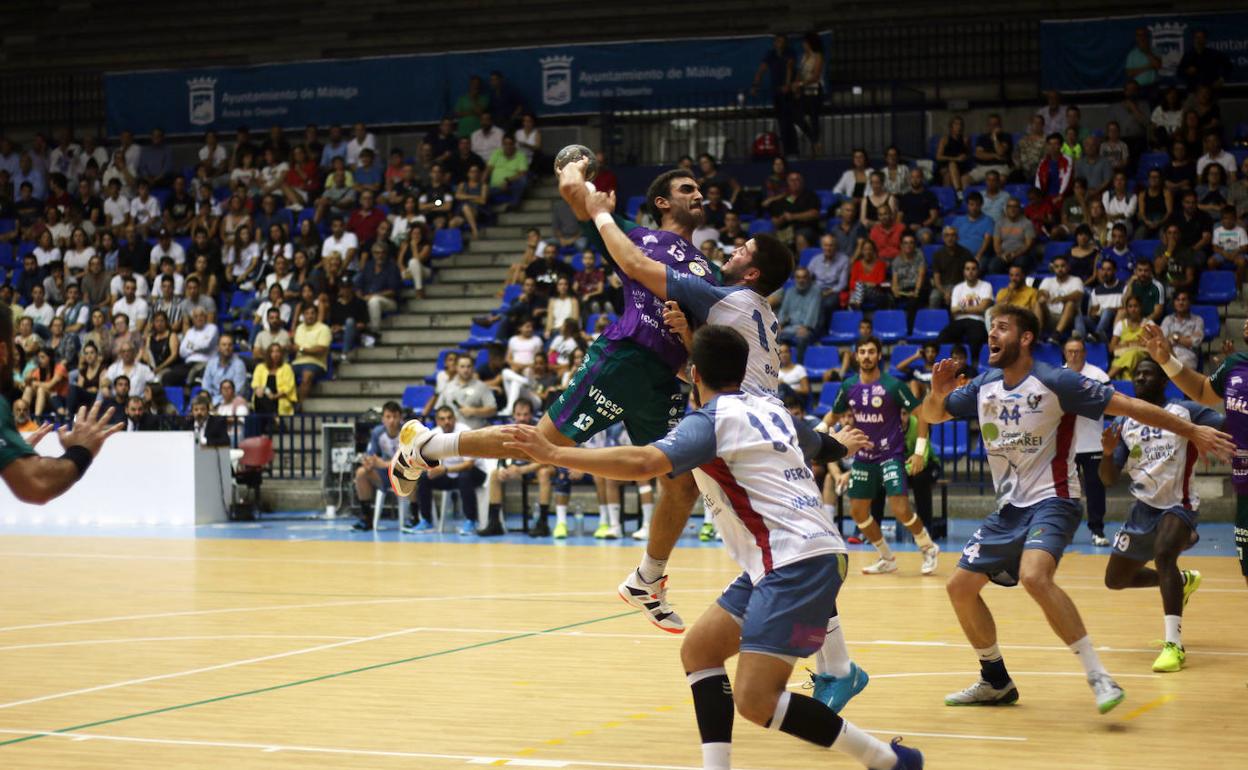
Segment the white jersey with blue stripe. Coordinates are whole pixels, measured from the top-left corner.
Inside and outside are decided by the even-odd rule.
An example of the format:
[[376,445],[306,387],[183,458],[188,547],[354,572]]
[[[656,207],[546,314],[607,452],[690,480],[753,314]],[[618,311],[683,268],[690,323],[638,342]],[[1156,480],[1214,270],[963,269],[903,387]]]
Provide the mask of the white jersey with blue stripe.
[[1115,391],[1110,385],[1093,381],[1067,369],[1061,369],[1036,361],[1030,372],[1014,387],[1006,387],[1001,369],[990,369],[949,395],[945,404],[946,411],[955,418],[978,419],[989,464],[992,471],[998,506],[1028,507],[1048,498],[1080,499],[1081,493],[1076,464],[1074,434],[1077,416],[1100,420]]
[[[1166,430],[1146,425],[1130,417],[1118,417],[1114,424],[1120,435],[1120,442],[1113,452],[1113,462],[1118,468],[1126,471],[1131,478],[1130,491],[1134,497],[1149,506],[1163,510],[1180,506],[1192,511],[1199,508],[1199,496],[1191,482],[1198,453],[1195,447],[1185,438]],[[1163,408],[1186,422],[1214,427],[1221,430],[1224,417],[1210,408],[1188,400],[1176,400]]]
[[685,417],[671,433],[652,445],[664,452],[673,465],[672,476],[691,470],[730,555],[749,575],[754,584],[776,568],[819,555],[847,552],[845,542],[823,511],[820,491],[806,462],[819,448],[820,438],[810,430],[798,430],[788,412],[775,400],[742,392],[717,396],[705,407]]
[[696,326],[708,324],[725,325],[738,330],[750,345],[746,374],[740,386],[744,392],[778,400],[779,368],[778,343],[776,337],[780,327],[774,312],[765,298],[753,289],[742,285],[717,286],[667,267],[667,297],[677,302]]

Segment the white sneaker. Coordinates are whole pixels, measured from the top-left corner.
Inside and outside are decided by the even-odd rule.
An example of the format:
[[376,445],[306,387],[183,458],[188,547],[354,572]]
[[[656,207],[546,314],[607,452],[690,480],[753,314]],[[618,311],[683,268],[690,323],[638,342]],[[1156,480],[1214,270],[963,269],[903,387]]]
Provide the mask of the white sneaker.
[[886,558],[881,557],[878,561],[862,569],[862,574],[882,574],[896,572],[898,569],[896,557]]
[[427,461],[420,455],[420,449],[433,437],[434,433],[418,420],[409,420],[402,426],[399,436],[399,446],[398,453],[404,455],[407,467],[403,471],[404,475],[410,480],[417,480],[423,472],[438,465],[438,461]]
[[1107,673],[1100,672],[1087,675],[1087,681],[1094,693],[1099,713],[1106,714],[1122,702],[1125,698],[1125,693]]
[[622,529],[620,525],[607,527],[602,539],[614,540],[622,538]]
[[634,540],[644,541],[648,539],[649,533],[648,527],[643,526],[630,535]]
[[1099,547],[1108,547],[1110,543],[1109,539],[1103,534],[1099,535],[1094,533],[1091,538],[1092,545]]
[[935,573],[938,565],[938,555],[940,551],[938,546],[933,542],[930,547],[922,551],[923,555],[921,570],[921,575],[931,575]]
[[651,583],[644,582],[635,568],[618,587],[618,592],[623,601],[632,606],[645,612],[648,620],[657,627],[670,633],[684,633],[684,622],[666,602],[666,575]]
[[396,451],[390,463],[388,476],[392,488],[396,495],[402,498],[409,498],[415,490],[417,485],[417,480],[409,477],[411,469],[404,456],[402,451]]
[[945,696],[945,704],[949,706],[1002,705],[1013,703],[1018,700],[1018,692],[1014,683],[1010,681],[1002,688],[995,688],[984,679],[980,679],[974,684],[963,690]]

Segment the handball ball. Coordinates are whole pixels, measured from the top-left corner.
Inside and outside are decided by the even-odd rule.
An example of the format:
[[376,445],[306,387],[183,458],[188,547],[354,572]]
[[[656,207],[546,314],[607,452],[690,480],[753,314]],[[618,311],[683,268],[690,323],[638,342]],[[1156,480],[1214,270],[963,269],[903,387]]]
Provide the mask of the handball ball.
[[597,160],[593,152],[588,147],[576,144],[566,146],[555,156],[554,169],[556,175],[569,163],[585,158],[589,161],[586,170],[586,180],[592,180],[596,175],[598,168]]

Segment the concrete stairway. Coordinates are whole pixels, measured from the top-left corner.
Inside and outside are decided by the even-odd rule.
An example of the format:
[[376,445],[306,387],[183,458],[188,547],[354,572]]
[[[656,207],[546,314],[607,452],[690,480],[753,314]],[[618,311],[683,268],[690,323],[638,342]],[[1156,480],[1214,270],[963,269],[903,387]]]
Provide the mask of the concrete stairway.
[[350,363],[338,367],[336,379],[319,384],[303,408],[305,412],[357,414],[390,400],[400,400],[405,386],[423,383],[424,377],[434,371],[439,351],[459,345],[467,336],[472,317],[497,309],[500,301],[497,295],[509,265],[520,257],[524,248],[524,230],[537,226],[547,233],[551,219],[551,208],[558,191],[552,181],[534,186],[517,210],[500,215],[498,224],[482,231],[482,237],[470,243],[464,253],[437,262],[435,281],[425,287],[426,299],[418,299],[412,290],[405,291],[399,312],[385,320],[381,343],[372,349],[359,348]]

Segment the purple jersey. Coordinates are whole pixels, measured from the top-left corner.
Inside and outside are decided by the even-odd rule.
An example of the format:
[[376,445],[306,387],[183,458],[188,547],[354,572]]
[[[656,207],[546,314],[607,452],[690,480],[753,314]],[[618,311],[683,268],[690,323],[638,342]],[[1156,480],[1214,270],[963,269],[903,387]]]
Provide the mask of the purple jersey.
[[913,410],[920,402],[905,384],[888,374],[882,373],[877,381],[870,383],[862,383],[858,374],[851,376],[844,381],[832,408],[833,414],[841,414],[848,410],[852,412],[855,426],[864,432],[872,443],[872,447],[858,452],[854,459],[865,462],[878,463],[891,459],[903,459],[905,451],[905,432],[901,416],[901,409]]
[[1236,449],[1232,463],[1232,484],[1238,494],[1248,494],[1248,353],[1237,353],[1229,356],[1210,377],[1211,389],[1225,399],[1225,417],[1224,430],[1234,438]]
[[[683,367],[687,359],[687,352],[680,337],[667,329],[663,322],[664,302],[639,283],[617,270],[618,275],[622,282],[623,312],[604,332],[603,336],[610,340],[629,340],[651,350],[674,370]],[[632,242],[648,257],[667,266],[676,271],[715,283],[711,267],[701,253],[688,241],[675,233],[644,228],[617,217],[616,220]]]

